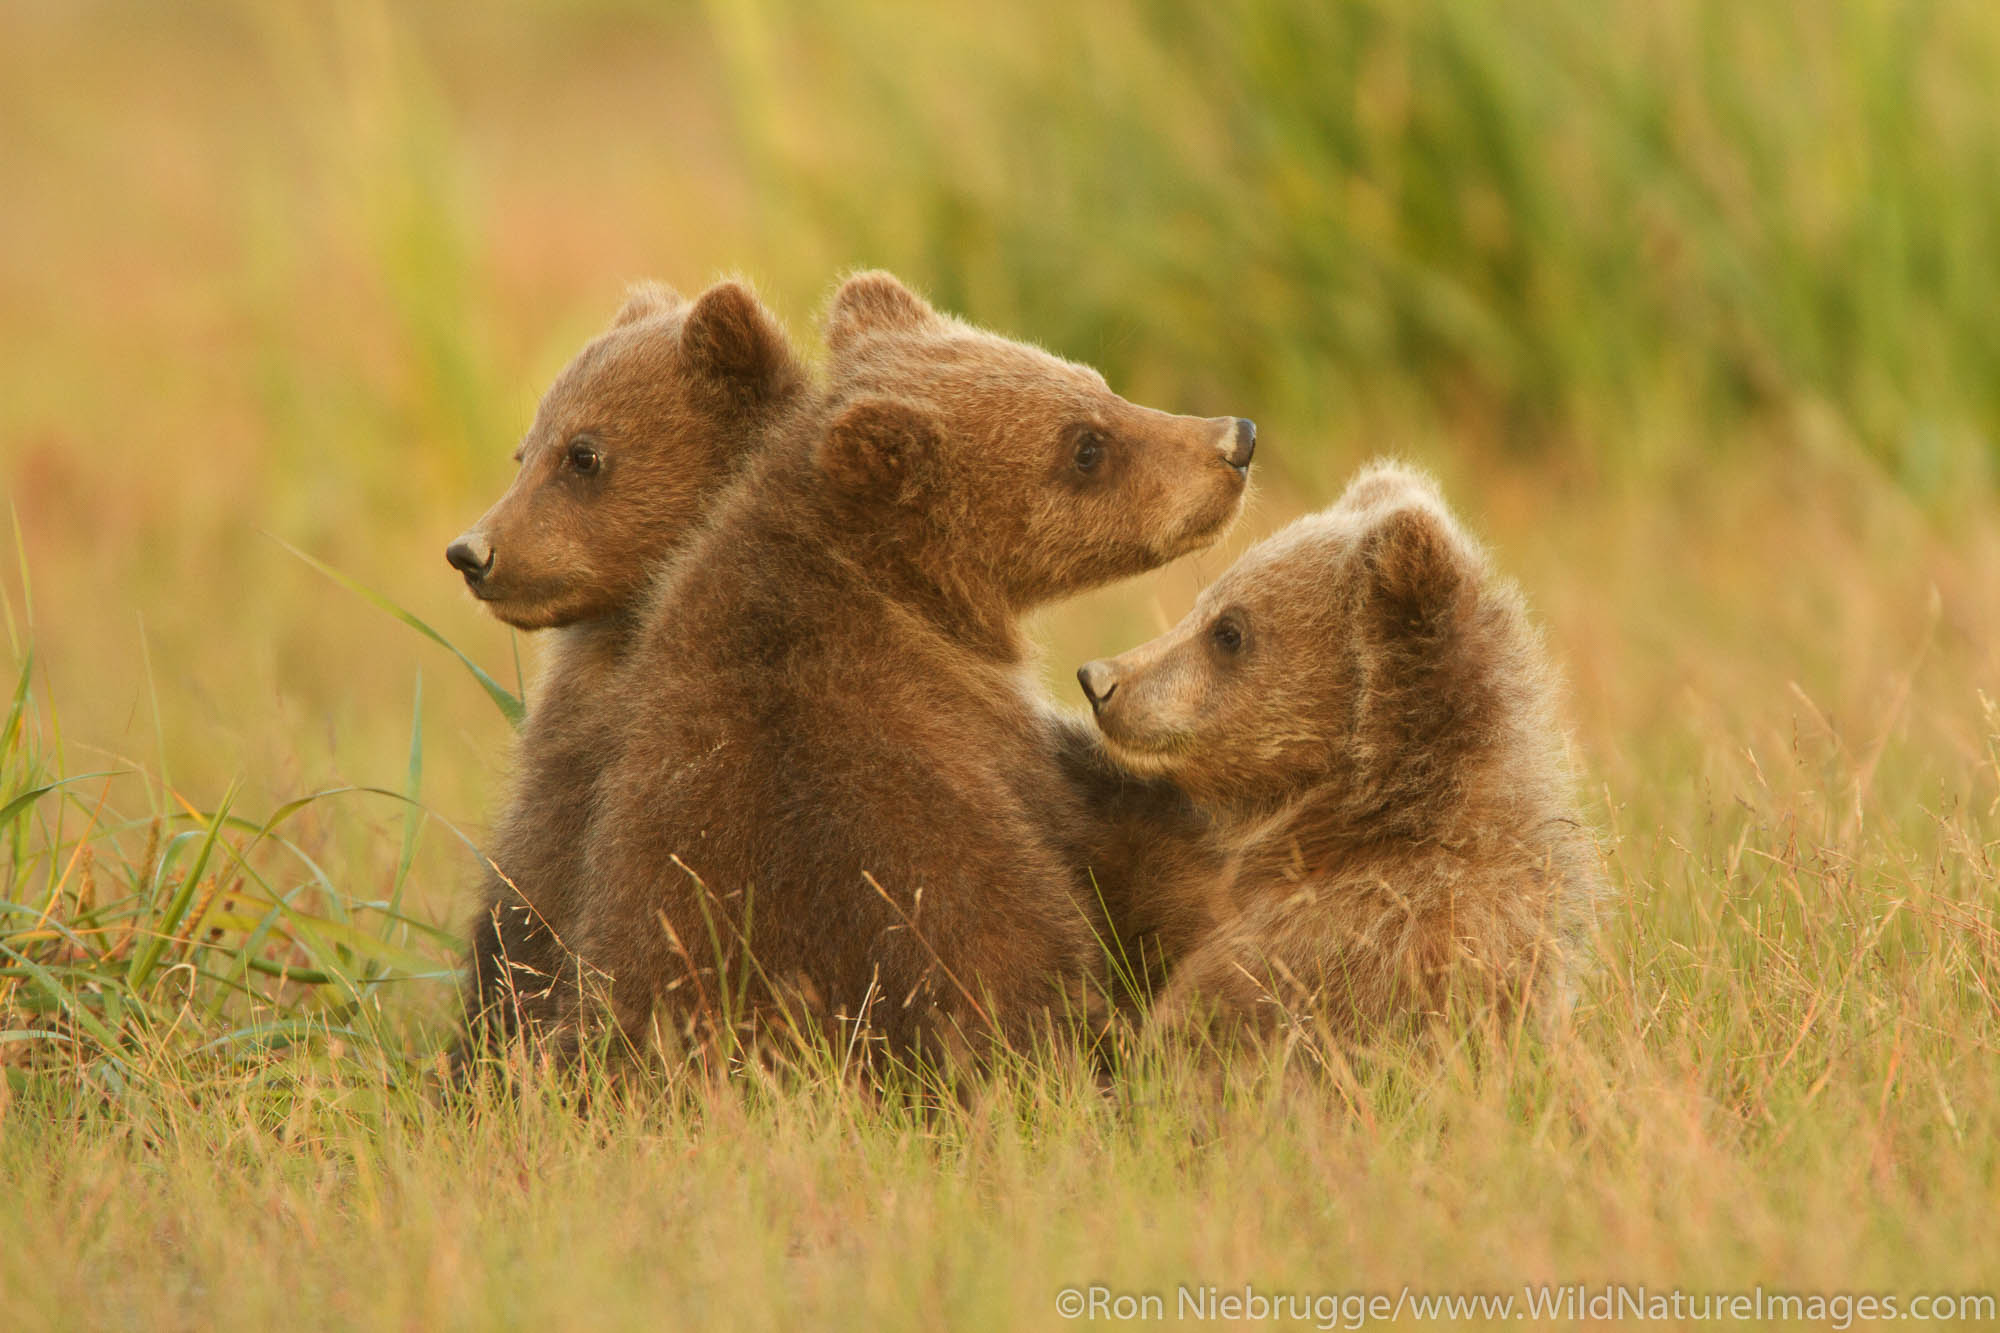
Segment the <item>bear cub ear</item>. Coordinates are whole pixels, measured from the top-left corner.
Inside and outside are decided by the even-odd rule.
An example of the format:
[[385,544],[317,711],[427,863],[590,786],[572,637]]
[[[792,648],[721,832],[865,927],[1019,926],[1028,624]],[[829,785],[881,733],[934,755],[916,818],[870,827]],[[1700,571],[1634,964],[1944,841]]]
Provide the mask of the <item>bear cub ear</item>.
[[628,291],[626,299],[615,315],[611,327],[621,327],[647,319],[671,314],[685,304],[677,292],[665,284],[655,281],[645,281],[631,285]]
[[1336,504],[1339,509],[1356,512],[1405,504],[1429,502],[1442,503],[1442,495],[1436,482],[1428,474],[1408,465],[1393,461],[1380,461],[1367,466],[1346,487]]
[[942,437],[936,423],[922,408],[902,400],[883,397],[864,397],[847,406],[829,425],[817,448],[817,461],[822,471],[840,488],[852,494],[901,499],[921,477],[927,459]]
[[829,348],[837,350],[865,336],[896,331],[917,332],[937,322],[940,317],[924,300],[886,271],[876,270],[856,274],[845,281],[835,295],[827,316],[826,337]]
[[705,290],[695,301],[683,325],[682,346],[690,363],[716,378],[747,386],[767,395],[799,372],[782,328],[745,284],[728,279]]
[[1391,634],[1418,636],[1437,634],[1448,628],[1452,614],[1475,587],[1475,574],[1444,519],[1425,506],[1400,507],[1383,517],[1362,539],[1360,554],[1374,605],[1380,614],[1382,627]]

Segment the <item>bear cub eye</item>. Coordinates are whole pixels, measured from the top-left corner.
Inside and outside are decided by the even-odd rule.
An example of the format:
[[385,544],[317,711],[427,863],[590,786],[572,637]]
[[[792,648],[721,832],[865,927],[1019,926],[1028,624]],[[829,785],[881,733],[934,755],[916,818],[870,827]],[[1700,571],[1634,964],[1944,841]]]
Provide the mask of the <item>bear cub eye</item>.
[[603,459],[600,451],[588,437],[578,437],[568,444],[565,461],[570,470],[582,476],[594,476],[601,470]]
[[1086,430],[1079,436],[1074,455],[1074,464],[1079,472],[1087,474],[1092,472],[1100,463],[1106,451],[1103,437],[1094,430]]
[[1215,646],[1225,654],[1234,655],[1242,649],[1244,637],[1242,626],[1233,616],[1225,616],[1218,619],[1211,628],[1210,637]]

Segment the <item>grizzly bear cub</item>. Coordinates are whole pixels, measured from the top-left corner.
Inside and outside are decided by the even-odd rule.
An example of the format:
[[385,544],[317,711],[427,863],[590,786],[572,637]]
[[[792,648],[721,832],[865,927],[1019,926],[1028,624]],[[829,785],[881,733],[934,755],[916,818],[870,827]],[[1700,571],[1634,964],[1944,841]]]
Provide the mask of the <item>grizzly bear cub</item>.
[[1240,510],[1255,435],[1248,421],[1168,415],[1123,401],[1094,371],[941,315],[888,274],[865,273],[841,286],[829,311],[830,396],[804,447],[768,450],[665,580],[619,687],[625,718],[622,755],[607,773],[588,851],[592,885],[576,944],[586,974],[608,983],[612,1017],[632,1041],[774,1022],[950,1061],[999,1040],[1026,1040],[1087,1003],[1080,985],[1102,962],[1099,930],[1046,813],[1062,780],[1036,704],[1018,618],[1037,603],[1151,568],[1215,539]]
[[1200,596],[1192,613],[1163,637],[1078,672],[1112,754],[1134,771],[1169,778],[1217,818],[1224,865],[1219,877],[1152,884],[1164,901],[1151,909],[1177,964],[1156,1012],[1169,1025],[1200,1018],[1270,1031],[1284,1017],[1316,1016],[1339,1036],[1362,1036],[1401,1018],[1443,1013],[1456,996],[1502,1009],[1562,991],[1601,881],[1594,840],[1579,813],[1546,656],[1514,585],[1497,576],[1426,477],[1395,464],[1365,470],[1332,508],[1294,523],[1251,550]]
[[519,474],[503,497],[446,552],[476,597],[504,622],[522,629],[558,628],[517,742],[515,783],[490,843],[490,861],[472,934],[466,1002],[472,1051],[520,1031],[523,999],[547,988],[561,974],[595,779],[620,718],[603,704],[633,635],[638,610],[658,564],[689,539],[727,482],[812,396],[809,378],[778,323],[743,284],[725,280],[688,302],[656,283],[636,287],[608,330],[587,345],[549,388],[518,452]]

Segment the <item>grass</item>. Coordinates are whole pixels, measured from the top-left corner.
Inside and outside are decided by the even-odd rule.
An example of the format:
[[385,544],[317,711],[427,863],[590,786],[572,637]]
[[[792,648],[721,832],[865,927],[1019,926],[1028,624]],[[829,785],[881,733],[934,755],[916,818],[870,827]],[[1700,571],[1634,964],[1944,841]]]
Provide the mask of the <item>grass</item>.
[[[0,460],[23,551],[5,589],[0,725],[0,1293],[11,1327],[700,1326],[1048,1327],[1063,1287],[1165,1295],[1183,1284],[1294,1293],[1515,1292],[1528,1281],[1899,1294],[1994,1290],[1989,1223],[2000,1197],[2000,611],[1994,486],[1995,137],[1989,104],[2000,22],[1974,4],[1681,5],[1050,6],[916,23],[872,0],[829,18],[767,3],[664,16],[613,3],[452,12],[426,6],[15,7],[0,15],[0,129],[17,185],[0,217]],[[863,1095],[815,1061],[597,1088],[586,1116],[528,1071],[526,1096],[445,1100],[434,1089],[478,827],[504,773],[517,647],[460,596],[438,550],[497,493],[538,390],[636,278],[750,269],[799,331],[837,267],[881,262],[974,317],[1096,361],[1137,399],[1260,418],[1262,493],[1225,548],[1039,616],[1051,693],[1070,699],[1069,669],[1168,623],[1243,544],[1330,495],[1363,458],[1388,450],[1425,462],[1528,592],[1569,675],[1578,749],[1620,897],[1566,1039],[1462,1032],[1439,1053],[1294,1047],[1234,1073],[1226,1091],[1162,1055],[1103,1087],[1062,1060],[1021,1068],[966,1104],[926,1111]],[[434,628],[443,648],[288,554],[272,535]]]
[[856,250],[914,270],[950,305],[982,310],[1166,393],[1242,394],[1288,427],[1347,430],[1429,419],[1527,453],[1558,446],[1622,459],[1658,444],[1624,425],[1638,416],[1675,426],[1679,450],[1710,431],[1822,404],[1910,486],[1943,491],[2000,460],[2000,379],[1984,315],[2000,286],[2000,140],[1984,94],[2000,71],[2000,22],[1980,3],[1645,3],[1357,0],[1339,5],[1161,0],[1082,7],[1041,1],[944,24],[912,24],[900,4],[743,6],[758,16],[717,26],[778,213],[797,208],[834,233],[834,263]]

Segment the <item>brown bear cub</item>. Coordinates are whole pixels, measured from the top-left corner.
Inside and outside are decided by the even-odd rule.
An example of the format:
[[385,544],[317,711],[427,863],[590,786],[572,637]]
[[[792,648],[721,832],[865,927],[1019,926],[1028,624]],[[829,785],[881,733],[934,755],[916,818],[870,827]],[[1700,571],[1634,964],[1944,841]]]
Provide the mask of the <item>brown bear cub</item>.
[[1215,539],[1240,510],[1255,433],[1244,420],[1173,416],[1121,400],[1094,371],[941,315],[890,276],[873,272],[846,281],[829,309],[829,400],[800,447],[767,451],[659,589],[667,613],[650,617],[620,687],[627,717],[621,757],[607,775],[588,854],[593,886],[577,945],[585,971],[608,985],[613,1018],[632,1041],[801,1024],[838,1042],[930,1058],[980,1054],[991,1039],[1028,1040],[1082,1005],[1081,984],[1103,966],[1099,930],[1065,853],[1077,830],[1049,827],[1061,778],[1034,694],[1018,617],[1038,603],[1150,568]]
[[1164,1024],[1198,1017],[1270,1031],[1285,1017],[1317,1017],[1339,1036],[1361,1037],[1402,1019],[1443,1013],[1457,997],[1511,1012],[1517,1004],[1561,993],[1601,882],[1594,840],[1579,812],[1556,709],[1556,684],[1520,597],[1452,517],[1431,480],[1400,465],[1366,470],[1332,508],[1291,525],[1247,552],[1168,634],[1114,659],[1090,663],[1078,672],[1112,754],[1136,771],[1170,778],[1217,818],[1225,868],[1216,879],[1156,882],[1165,947],[1178,960],[1158,1011]]
[[689,303],[658,284],[636,288],[608,330],[587,345],[550,387],[518,452],[519,474],[503,497],[446,552],[474,594],[502,621],[523,629],[559,627],[518,740],[515,784],[491,838],[489,867],[473,929],[466,1003],[471,1041],[460,1058],[520,1031],[523,999],[547,988],[562,971],[596,776],[622,719],[607,701],[656,568],[696,532],[719,493],[813,396],[809,378],[777,322],[742,283],[720,282]]

